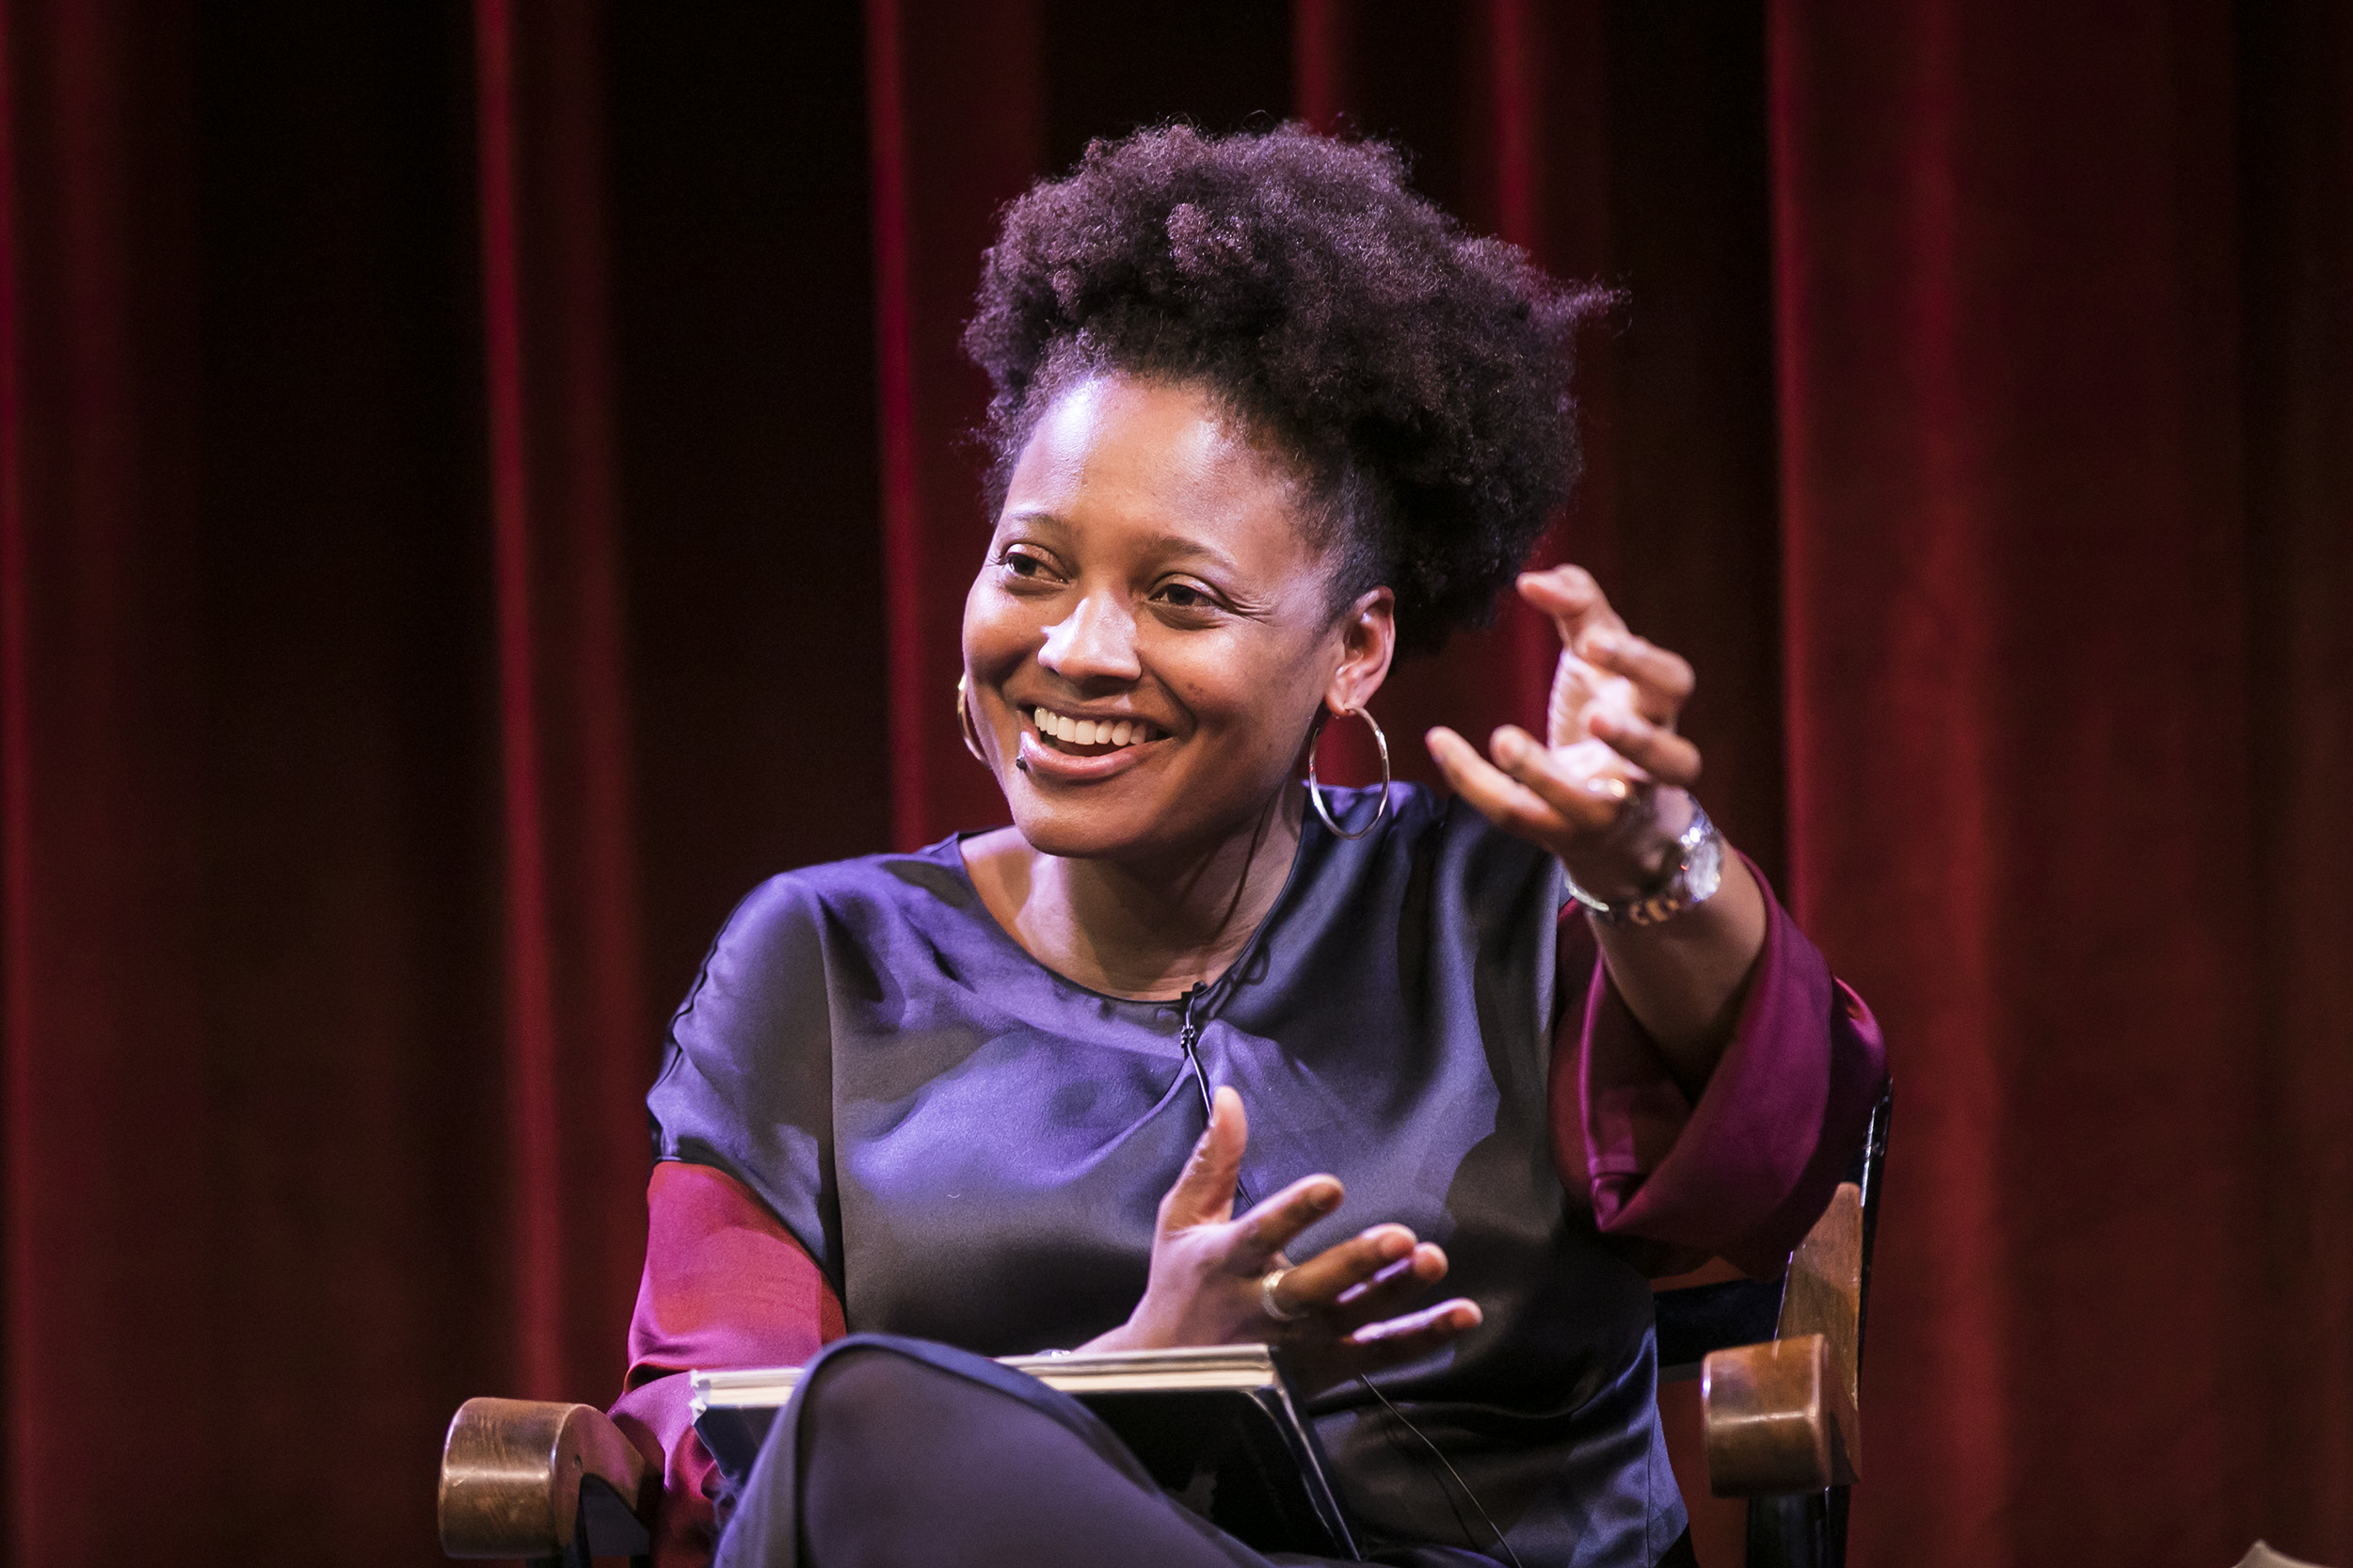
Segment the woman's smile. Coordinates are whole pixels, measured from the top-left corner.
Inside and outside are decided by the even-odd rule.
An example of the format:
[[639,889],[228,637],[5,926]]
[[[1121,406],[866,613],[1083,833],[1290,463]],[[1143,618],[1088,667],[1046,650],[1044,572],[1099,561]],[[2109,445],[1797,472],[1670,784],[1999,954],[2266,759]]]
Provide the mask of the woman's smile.
[[1043,413],[1013,472],[987,556],[968,598],[965,640],[971,722],[1029,848],[1057,856],[1141,860],[1250,841],[1289,776],[1335,678],[1350,692],[1369,692],[1387,660],[1386,594],[1381,595],[1377,632],[1356,637],[1332,602],[1333,556],[1301,520],[1299,479],[1202,387],[1101,373],[1065,389]]
[[1171,740],[1169,732],[1157,725],[1124,715],[1080,717],[1042,705],[1025,705],[1017,709],[1020,731],[1016,764],[1034,779],[1081,784],[1103,781],[1144,764]]
[[1164,728],[1130,714],[1076,714],[1046,706],[1022,704],[1022,719],[1033,727],[1039,737],[1052,743],[1057,749],[1080,756],[1100,755],[1115,749],[1146,744],[1166,735]]

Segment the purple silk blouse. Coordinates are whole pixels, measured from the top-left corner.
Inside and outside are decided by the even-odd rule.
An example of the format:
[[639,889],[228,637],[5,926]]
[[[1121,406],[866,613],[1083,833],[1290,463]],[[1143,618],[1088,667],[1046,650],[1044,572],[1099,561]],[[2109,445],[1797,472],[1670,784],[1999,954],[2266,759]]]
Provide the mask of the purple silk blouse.
[[[1686,1522],[1657,1420],[1648,1263],[1663,1249],[1773,1273],[1822,1207],[1859,1139],[1884,1074],[1877,1026],[1777,905],[1732,1044],[1694,1105],[1614,993],[1552,856],[1417,787],[1397,786],[1390,822],[1353,843],[1306,820],[1288,885],[1235,965],[1191,1000],[1131,1001],[1091,991],[1042,967],[986,913],[954,841],[788,872],[758,888],[731,916],[678,1017],[650,1105],[656,1160],[703,1168],[747,1193],[755,1229],[772,1216],[822,1276],[822,1288],[750,1284],[708,1261],[717,1239],[741,1251],[745,1222],[720,1200],[657,1201],[621,1417],[648,1447],[668,1447],[672,1503],[693,1510],[710,1484],[682,1455],[682,1367],[762,1363],[849,1330],[918,1336],[996,1355],[1076,1345],[1123,1321],[1143,1291],[1157,1205],[1203,1129],[1203,1091],[1179,1038],[1190,1016],[1207,1082],[1236,1087],[1251,1116],[1242,1180],[1254,1197],[1317,1171],[1341,1178],[1348,1201],[1289,1249],[1303,1258],[1374,1222],[1398,1221],[1448,1249],[1446,1290],[1478,1300],[1485,1322],[1439,1354],[1379,1375],[1381,1389],[1443,1450],[1527,1564],[1651,1564]],[[1433,1563],[1496,1548],[1434,1460],[1353,1382],[1311,1402],[1344,1502],[1383,1560]],[[1369,792],[1337,792],[1349,823],[1371,817]],[[771,1321],[789,1297],[801,1320]]]

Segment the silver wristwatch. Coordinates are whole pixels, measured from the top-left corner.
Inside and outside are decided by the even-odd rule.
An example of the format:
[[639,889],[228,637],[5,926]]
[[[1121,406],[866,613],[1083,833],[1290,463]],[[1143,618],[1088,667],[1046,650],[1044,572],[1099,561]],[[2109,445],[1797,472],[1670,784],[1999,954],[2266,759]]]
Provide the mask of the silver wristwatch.
[[1724,842],[1711,820],[1694,798],[1690,823],[1676,840],[1677,862],[1650,892],[1615,906],[1590,894],[1569,877],[1566,888],[1573,898],[1596,918],[1609,925],[1643,927],[1663,923],[1708,900],[1721,887]]

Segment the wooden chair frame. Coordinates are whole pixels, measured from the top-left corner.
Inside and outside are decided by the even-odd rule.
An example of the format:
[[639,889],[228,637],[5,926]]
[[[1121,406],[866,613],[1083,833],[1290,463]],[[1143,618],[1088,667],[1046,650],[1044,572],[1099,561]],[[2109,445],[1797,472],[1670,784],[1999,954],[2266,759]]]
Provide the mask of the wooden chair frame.
[[535,1568],[587,1568],[594,1557],[628,1557],[640,1566],[650,1560],[648,1526],[661,1478],[603,1411],[588,1405],[478,1398],[465,1401],[454,1417],[445,1441],[439,1493],[440,1529],[445,1554],[459,1559],[524,1559]]
[[1715,1496],[1748,1497],[1746,1568],[1844,1568],[1849,1490],[1860,1476],[1862,1446],[1859,1383],[1871,1260],[1892,1104],[1892,1089],[1882,1094],[1848,1176],[1778,1281],[1739,1281],[1660,1292],[1657,1302],[1661,1382],[1699,1377],[1709,1486]]

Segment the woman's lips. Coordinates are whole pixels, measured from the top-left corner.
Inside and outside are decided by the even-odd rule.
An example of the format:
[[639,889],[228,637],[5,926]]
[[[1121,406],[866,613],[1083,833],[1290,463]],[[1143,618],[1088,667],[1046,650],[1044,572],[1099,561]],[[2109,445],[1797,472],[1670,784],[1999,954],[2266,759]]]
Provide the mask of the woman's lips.
[[1038,704],[1018,709],[1021,724],[1017,754],[1019,762],[1032,774],[1074,782],[1093,782],[1128,771],[1166,738],[1166,731],[1147,721],[1125,715],[1080,719]]
[[1093,782],[1110,778],[1142,764],[1156,752],[1160,741],[1117,747],[1089,755],[1063,750],[1045,741],[1026,725],[1018,737],[1017,762],[1032,776],[1073,782]]

